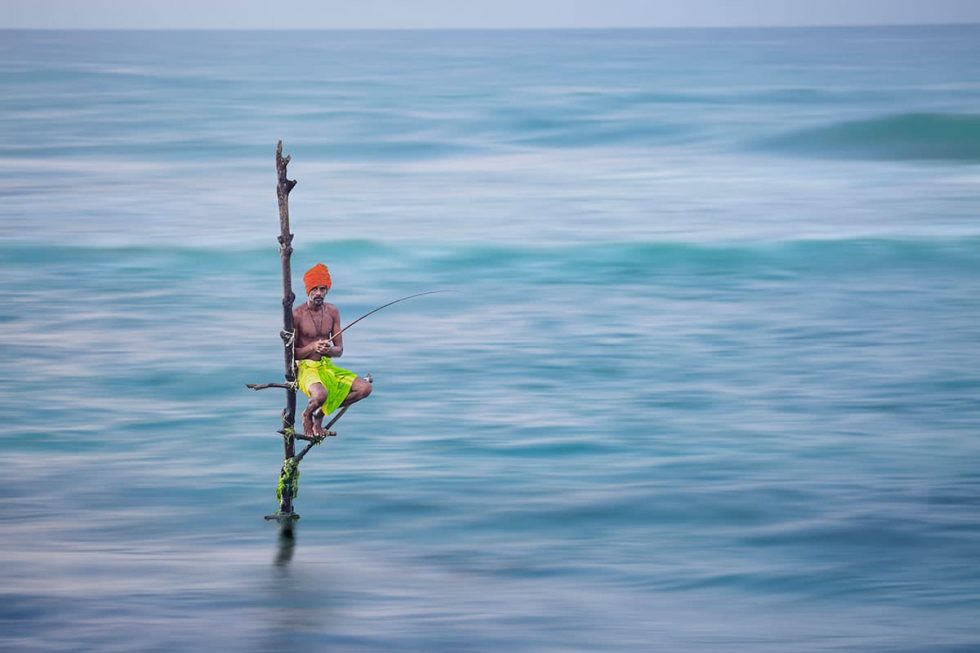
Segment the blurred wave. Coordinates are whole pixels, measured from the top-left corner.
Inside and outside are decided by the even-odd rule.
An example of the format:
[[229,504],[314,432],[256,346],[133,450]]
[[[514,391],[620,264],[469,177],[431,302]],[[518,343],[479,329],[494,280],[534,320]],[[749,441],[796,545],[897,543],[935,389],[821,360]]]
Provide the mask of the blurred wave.
[[956,161],[971,163],[980,161],[980,114],[905,113],[866,120],[841,122],[797,131],[763,140],[760,144],[763,148],[782,152],[828,156],[878,159]]
[[[337,267],[355,269],[373,276],[395,269],[411,270],[413,276],[458,280],[465,273],[467,282],[497,277],[504,270],[511,270],[525,282],[605,284],[650,280],[662,273],[747,276],[762,275],[777,271],[822,274],[833,272],[885,271],[910,268],[951,269],[967,274],[980,269],[980,236],[966,236],[958,238],[904,239],[850,238],[751,243],[615,242],[567,245],[494,245],[439,242],[396,244],[387,241],[351,240],[314,241],[306,244],[304,254],[294,259],[294,268],[315,253]],[[279,274],[272,247],[215,246],[205,247],[170,246],[45,246],[10,244],[0,246],[0,264],[15,266],[42,265],[48,275],[63,271],[67,283],[74,266],[87,266],[90,280],[95,270],[103,269],[108,274],[160,274],[188,280],[218,275],[246,279],[265,278]]]

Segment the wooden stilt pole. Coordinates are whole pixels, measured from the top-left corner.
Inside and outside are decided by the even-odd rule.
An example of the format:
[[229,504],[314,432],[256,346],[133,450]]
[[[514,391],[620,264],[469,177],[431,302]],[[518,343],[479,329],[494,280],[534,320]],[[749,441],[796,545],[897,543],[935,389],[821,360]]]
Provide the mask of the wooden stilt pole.
[[[282,275],[283,330],[279,333],[283,341],[284,353],[285,383],[246,384],[248,388],[255,390],[281,388],[286,390],[286,404],[282,412],[282,426],[279,432],[283,436],[284,456],[278,487],[280,505],[277,513],[265,516],[267,520],[278,520],[282,525],[284,535],[291,535],[292,523],[300,517],[294,510],[293,502],[298,488],[299,463],[312,447],[321,443],[325,437],[337,435],[330,428],[347,410],[346,405],[326,426],[322,435],[298,434],[295,429],[297,384],[294,346],[295,342],[295,327],[293,317],[293,305],[296,297],[292,291],[291,262],[293,235],[290,231],[289,220],[288,195],[297,182],[287,178],[287,167],[292,157],[282,155],[283,143],[278,141],[276,151],[277,193],[280,223],[280,233],[279,238]],[[341,332],[362,319],[390,305],[418,296],[441,291],[432,291],[398,299],[373,310],[345,327]],[[297,456],[296,439],[307,440],[308,444]],[[372,378],[367,374],[366,379],[370,383]]]
[[280,486],[281,488],[279,513],[270,517],[283,521],[292,521],[299,518],[293,509],[294,489],[293,475],[298,474],[298,463],[294,462],[295,454],[296,378],[295,373],[293,304],[296,297],[292,291],[291,272],[291,260],[293,235],[290,231],[288,199],[289,194],[297,182],[287,178],[287,167],[292,157],[282,155],[283,146],[281,139],[276,146],[277,193],[280,223],[280,233],[279,238],[282,274],[282,287],[283,329],[280,334],[283,341],[286,389],[286,405],[282,413],[282,428],[284,448],[284,462],[281,472]]

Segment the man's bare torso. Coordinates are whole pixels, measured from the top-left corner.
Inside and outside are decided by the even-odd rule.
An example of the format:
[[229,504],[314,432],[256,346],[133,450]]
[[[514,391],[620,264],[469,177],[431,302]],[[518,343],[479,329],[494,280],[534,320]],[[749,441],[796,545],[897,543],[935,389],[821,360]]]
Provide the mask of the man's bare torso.
[[320,308],[311,307],[309,303],[304,303],[294,309],[295,348],[298,359],[320,360],[321,356],[317,351],[301,352],[301,350],[318,341],[331,338],[339,321],[339,314],[337,308],[332,304],[324,302]]

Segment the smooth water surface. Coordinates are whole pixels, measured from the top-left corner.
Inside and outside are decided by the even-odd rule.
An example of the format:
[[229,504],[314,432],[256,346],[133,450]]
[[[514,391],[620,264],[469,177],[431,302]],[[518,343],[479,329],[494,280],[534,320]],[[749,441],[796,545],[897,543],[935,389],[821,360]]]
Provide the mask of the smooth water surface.
[[[976,650],[980,645],[980,201],[980,27],[924,28],[455,32],[0,32],[0,415],[0,651],[651,651],[719,652]],[[303,461],[294,539],[261,518],[276,509],[282,391],[249,392],[244,384],[282,379],[280,269],[273,155],[280,137],[291,155],[294,278],[319,259],[330,265],[344,322],[399,296],[434,289],[452,290],[392,306],[349,330],[342,365],[376,377],[376,393],[338,422],[339,433]]]

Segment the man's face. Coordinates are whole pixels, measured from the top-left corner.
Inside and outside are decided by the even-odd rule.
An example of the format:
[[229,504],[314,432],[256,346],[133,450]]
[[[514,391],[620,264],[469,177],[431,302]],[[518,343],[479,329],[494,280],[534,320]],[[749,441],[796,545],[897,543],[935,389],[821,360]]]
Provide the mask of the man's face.
[[325,298],[330,289],[326,286],[317,286],[310,290],[309,297],[310,301],[316,306],[322,306]]

